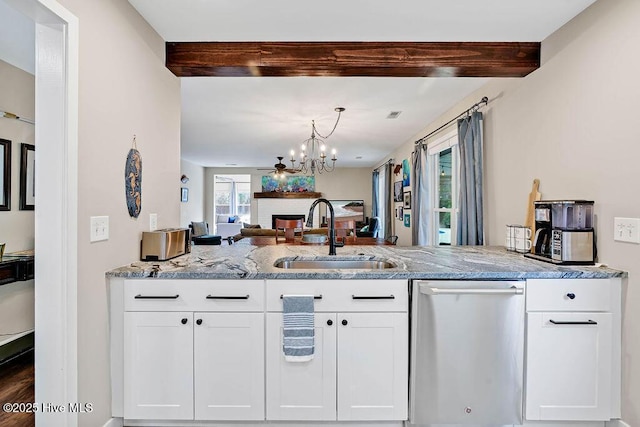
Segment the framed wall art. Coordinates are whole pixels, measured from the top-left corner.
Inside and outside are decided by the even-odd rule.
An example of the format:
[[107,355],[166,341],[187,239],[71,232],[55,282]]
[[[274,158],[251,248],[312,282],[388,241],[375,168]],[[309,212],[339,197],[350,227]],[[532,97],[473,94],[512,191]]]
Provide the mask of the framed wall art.
[[406,227],[410,227],[410,214],[406,213],[404,215],[404,226]]
[[401,202],[403,201],[402,182],[403,181],[398,181],[394,182],[394,201],[397,202]]
[[188,195],[189,191],[188,188],[184,187],[182,187],[181,190],[181,202],[188,202]]
[[11,140],[0,139],[0,211],[6,211],[10,210],[10,194],[11,184],[10,180],[11,176]]
[[411,209],[411,191],[405,191],[403,197],[403,208],[407,209]]
[[34,210],[35,202],[35,145],[21,143],[21,158],[20,181],[20,210]]

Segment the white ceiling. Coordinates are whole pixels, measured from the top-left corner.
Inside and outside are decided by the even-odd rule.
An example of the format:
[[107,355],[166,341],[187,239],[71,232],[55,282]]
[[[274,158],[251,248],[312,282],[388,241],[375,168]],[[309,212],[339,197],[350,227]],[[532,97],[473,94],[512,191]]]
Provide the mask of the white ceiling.
[[[266,167],[274,164],[278,155],[288,157],[289,152],[310,136],[311,120],[315,120],[320,133],[328,133],[334,124],[337,106],[345,107],[339,126],[328,142],[338,149],[338,166],[371,167],[385,159],[386,155],[415,136],[430,122],[489,80],[481,78],[410,78],[254,77],[248,78],[198,77],[182,79],[182,119],[181,138],[183,158],[200,165],[222,167],[232,164],[248,167]],[[541,41],[596,0],[406,0],[399,2],[384,0],[326,0],[314,3],[297,0],[128,0],[166,41]],[[33,61],[33,28],[5,31],[8,23],[22,20],[0,0],[0,58],[28,71]],[[403,111],[396,120],[385,119],[390,111]],[[21,55],[27,59],[14,59]]]

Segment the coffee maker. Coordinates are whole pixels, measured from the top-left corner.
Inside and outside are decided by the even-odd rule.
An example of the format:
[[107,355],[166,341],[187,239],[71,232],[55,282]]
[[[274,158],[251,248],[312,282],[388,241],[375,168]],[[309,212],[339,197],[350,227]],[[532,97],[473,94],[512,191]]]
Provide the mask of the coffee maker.
[[593,225],[593,201],[581,200],[554,200],[552,201],[540,201],[534,202],[535,210],[535,233],[532,244],[532,252],[524,255],[527,257],[562,265],[594,265],[596,252]]

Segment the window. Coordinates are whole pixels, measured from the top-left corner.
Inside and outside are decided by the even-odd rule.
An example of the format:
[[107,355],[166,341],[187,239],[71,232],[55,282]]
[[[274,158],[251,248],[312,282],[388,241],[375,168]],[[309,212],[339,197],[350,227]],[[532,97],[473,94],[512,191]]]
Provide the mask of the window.
[[240,221],[246,223],[250,223],[250,204],[251,200],[250,183],[250,175],[216,175],[214,185],[214,218],[218,215],[236,215],[240,217]]
[[455,244],[455,237],[457,233],[458,203],[459,160],[457,130],[442,137],[430,144],[427,150],[430,174],[430,187],[429,192],[432,196],[431,204],[432,208],[431,214],[433,227],[430,234],[430,244],[437,245],[450,245]]

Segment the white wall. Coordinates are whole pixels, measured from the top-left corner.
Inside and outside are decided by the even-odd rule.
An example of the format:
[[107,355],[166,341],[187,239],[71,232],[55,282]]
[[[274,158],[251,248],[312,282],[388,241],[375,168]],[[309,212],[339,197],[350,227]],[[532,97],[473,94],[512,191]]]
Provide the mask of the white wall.
[[[187,227],[192,221],[197,222],[204,221],[204,167],[192,163],[185,160],[181,160],[181,172],[180,176],[185,175],[190,179],[186,184],[179,184],[189,190],[188,202],[180,202],[180,227]],[[175,199],[180,200],[178,193]]]
[[[371,170],[367,168],[337,168],[334,172],[316,175],[316,191],[322,193],[323,198],[338,200],[348,200],[353,199],[364,200],[365,208],[365,216],[371,216]],[[261,178],[265,173],[252,168],[205,168],[205,217],[210,225],[214,223],[213,206],[213,184],[215,175],[234,174],[251,174],[251,192],[261,192]],[[251,214],[253,218],[257,218],[256,203],[252,198]]]
[[[141,232],[149,229],[149,213],[158,213],[158,228],[174,226],[180,222],[179,190],[180,186],[180,82],[164,67],[164,42],[139,15],[126,0],[95,1],[77,0],[59,0],[61,4],[78,18],[80,30],[79,57],[79,90],[78,253],[78,401],[93,403],[93,412],[80,415],[80,426],[102,426],[110,417],[110,392],[107,293],[104,272],[139,259],[139,245]],[[131,147],[133,134],[137,135],[137,146],[142,158],[142,209],[138,220],[129,217],[125,201],[124,172],[126,156]],[[110,236],[108,241],[89,243],[89,216],[109,215]]]
[[[19,210],[20,169],[21,143],[34,144],[35,129],[34,125],[13,119],[0,118],[0,138],[11,141],[12,158],[11,163],[11,211],[0,211],[0,243],[6,243],[5,252],[11,252],[34,249],[34,210],[28,211]],[[35,83],[34,76],[0,60],[0,101],[0,111],[10,112],[25,118],[34,119],[35,111]]]
[[[640,425],[640,249],[640,245],[613,241],[613,219],[617,216],[640,218],[640,169],[637,164],[640,156],[637,104],[640,97],[640,57],[637,53],[640,42],[640,3],[636,0],[602,1],[597,2],[542,43],[543,64],[540,69],[523,79],[496,79],[457,105],[418,135],[424,135],[485,96],[491,100],[484,110],[485,118],[486,235],[489,245],[503,245],[504,225],[524,222],[528,197],[534,177],[541,180],[540,190],[544,199],[581,198],[595,201],[597,243],[599,262],[630,272],[623,296],[623,419],[630,425]],[[400,159],[413,149],[413,139],[391,156]]]

